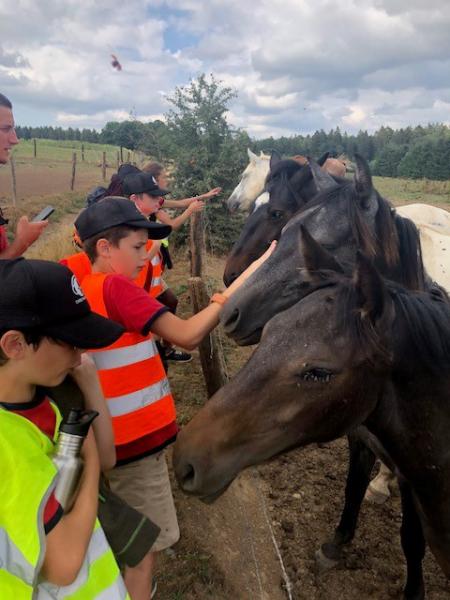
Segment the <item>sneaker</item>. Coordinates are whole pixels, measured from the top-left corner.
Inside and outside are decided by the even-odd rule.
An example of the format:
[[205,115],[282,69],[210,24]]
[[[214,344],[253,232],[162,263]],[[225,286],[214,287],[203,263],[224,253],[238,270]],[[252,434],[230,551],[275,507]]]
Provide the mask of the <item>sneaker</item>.
[[186,363],[191,361],[192,359],[192,355],[188,353],[181,351],[177,350],[174,348],[170,349],[172,350],[166,351],[165,356],[165,360],[172,361],[179,363]]

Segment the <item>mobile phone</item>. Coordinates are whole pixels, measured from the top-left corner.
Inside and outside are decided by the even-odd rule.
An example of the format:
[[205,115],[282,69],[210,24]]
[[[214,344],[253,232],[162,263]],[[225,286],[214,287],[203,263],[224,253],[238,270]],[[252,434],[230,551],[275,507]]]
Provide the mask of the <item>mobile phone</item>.
[[36,222],[40,221],[45,220],[54,212],[55,208],[49,205],[50,206],[45,207],[41,212],[32,219],[32,222]]

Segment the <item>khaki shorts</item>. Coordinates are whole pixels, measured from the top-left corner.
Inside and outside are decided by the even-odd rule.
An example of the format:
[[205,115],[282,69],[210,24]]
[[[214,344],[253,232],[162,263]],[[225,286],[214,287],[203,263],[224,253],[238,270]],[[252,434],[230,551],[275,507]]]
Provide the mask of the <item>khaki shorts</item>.
[[152,547],[152,551],[160,551],[169,547],[178,541],[180,535],[167,466],[164,452],[159,452],[126,465],[117,467],[107,473],[112,491],[135,509],[145,515],[161,529],[160,533]]

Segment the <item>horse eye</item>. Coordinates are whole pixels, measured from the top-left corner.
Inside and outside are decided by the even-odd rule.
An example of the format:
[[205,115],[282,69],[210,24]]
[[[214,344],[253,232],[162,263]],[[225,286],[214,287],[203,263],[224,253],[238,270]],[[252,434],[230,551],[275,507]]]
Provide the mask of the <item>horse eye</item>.
[[300,379],[304,381],[310,381],[324,383],[329,383],[331,379],[335,374],[327,369],[319,368],[314,368],[303,372],[299,375]]
[[283,211],[275,210],[274,211],[270,211],[270,217],[275,220],[278,220],[282,218],[284,214]]

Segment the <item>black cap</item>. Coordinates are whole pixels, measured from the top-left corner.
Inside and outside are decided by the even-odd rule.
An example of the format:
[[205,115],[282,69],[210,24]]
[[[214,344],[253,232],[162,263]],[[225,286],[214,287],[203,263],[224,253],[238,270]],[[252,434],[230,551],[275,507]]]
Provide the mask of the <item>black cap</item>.
[[76,278],[68,268],[58,263],[48,261],[19,258],[11,260],[0,260],[0,329],[37,329],[41,334],[83,349],[93,349],[105,347],[116,341],[125,330],[122,326],[91,311],[90,307]]
[[122,183],[124,179],[127,175],[139,173],[142,171],[139,168],[129,163],[123,163],[119,168],[117,172],[117,175]]
[[109,196],[85,209],[78,217],[75,222],[75,226],[82,241],[92,237],[110,228],[122,225],[127,225],[148,230],[148,237],[151,239],[164,239],[169,235],[172,229],[170,226],[150,221],[138,210],[133,202],[123,197]]
[[124,178],[122,188],[125,195],[146,193],[153,196],[163,196],[169,193],[169,191],[159,187],[154,176],[149,173],[141,172],[140,173],[130,174]]

